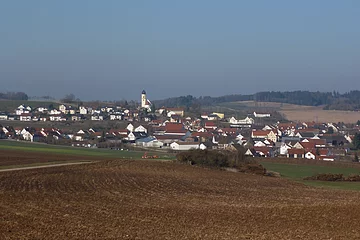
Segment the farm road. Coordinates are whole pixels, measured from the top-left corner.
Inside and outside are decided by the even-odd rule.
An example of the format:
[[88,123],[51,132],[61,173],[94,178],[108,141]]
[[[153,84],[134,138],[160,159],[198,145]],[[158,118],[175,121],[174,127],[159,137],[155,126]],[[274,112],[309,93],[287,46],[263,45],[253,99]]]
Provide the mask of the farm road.
[[94,161],[91,161],[87,162],[80,162],[64,163],[54,164],[40,165],[36,166],[20,167],[5,169],[0,169],[0,172],[16,171],[21,170],[37,169],[42,168],[56,167],[63,166],[73,165],[84,164],[94,163]]

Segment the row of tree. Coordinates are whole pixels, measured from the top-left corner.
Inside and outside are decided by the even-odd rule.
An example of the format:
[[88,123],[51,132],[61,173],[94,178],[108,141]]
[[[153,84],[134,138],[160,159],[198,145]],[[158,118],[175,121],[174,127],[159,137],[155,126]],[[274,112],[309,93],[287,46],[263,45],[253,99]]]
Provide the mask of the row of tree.
[[7,92],[5,93],[0,93],[0,99],[7,100],[28,100],[28,95],[23,92]]
[[275,102],[303,105],[312,106],[318,106],[325,105],[324,109],[339,110],[360,110],[360,91],[355,90],[342,94],[336,91],[332,92],[327,92],[293,91],[287,91],[283,92],[277,91],[273,91],[259,92],[254,94],[246,95],[237,94],[233,95],[227,95],[219,97],[202,96],[198,98],[190,95],[153,101],[157,106],[174,107],[186,107],[188,108],[199,105],[204,106],[209,106],[221,103],[241,101]]

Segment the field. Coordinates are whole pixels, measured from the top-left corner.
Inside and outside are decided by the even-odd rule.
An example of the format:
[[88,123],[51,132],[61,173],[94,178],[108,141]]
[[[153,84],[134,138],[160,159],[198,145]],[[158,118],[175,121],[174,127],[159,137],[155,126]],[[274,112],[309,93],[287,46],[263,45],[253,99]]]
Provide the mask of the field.
[[[23,165],[50,162],[57,163],[63,161],[87,161],[95,159],[141,159],[142,155],[144,155],[144,151],[136,151],[132,150],[126,151],[103,149],[99,149],[79,148],[67,146],[59,146],[37,143],[20,142],[14,141],[0,140],[0,168],[4,168],[4,166],[17,165]],[[155,155],[159,156],[159,159],[174,159],[174,154],[160,152],[148,151],[148,155]]]
[[342,174],[345,176],[352,174],[360,175],[360,165],[355,163],[338,163],[318,161],[308,160],[295,160],[291,161],[287,160],[283,161],[279,161],[279,159],[270,160],[260,159],[261,163],[266,169],[280,173],[282,177],[305,184],[311,186],[333,188],[333,189],[360,190],[360,182],[333,182],[315,181],[303,180],[303,178],[313,176],[317,174],[322,173]]
[[315,188],[284,178],[275,178],[209,169],[180,164],[172,161],[130,160],[92,155],[48,154],[50,152],[1,149],[0,160],[9,159],[17,153],[23,153],[21,159],[32,159],[32,163],[38,159],[67,160],[92,158],[96,162],[88,164],[16,171],[12,172],[0,172],[0,239],[360,239],[358,224],[360,218],[359,191],[349,191],[320,188]]
[[246,109],[254,111],[277,111],[281,113],[285,118],[291,121],[304,121],[327,122],[333,122],[356,123],[360,118],[360,112],[352,111],[328,110],[322,110],[323,106],[305,106],[290,104],[271,102],[263,102],[245,101],[237,102],[222,104],[231,109],[243,110]]
[[53,105],[56,109],[60,104],[54,101],[32,101],[14,100],[0,100],[0,113],[1,111],[10,112],[14,112],[16,108],[22,104],[32,107],[33,109],[39,107],[48,107],[49,105]]

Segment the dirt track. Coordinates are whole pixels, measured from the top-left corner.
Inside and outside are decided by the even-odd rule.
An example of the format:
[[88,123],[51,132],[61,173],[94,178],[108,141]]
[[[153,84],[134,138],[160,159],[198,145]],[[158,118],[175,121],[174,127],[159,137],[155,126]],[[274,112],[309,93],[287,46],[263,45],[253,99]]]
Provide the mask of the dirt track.
[[28,152],[12,150],[6,150],[0,149],[0,165],[1,167],[21,165],[36,164],[40,164],[44,163],[44,164],[56,162],[58,163],[65,162],[76,162],[82,160],[98,160],[100,157],[85,156],[87,157],[75,156],[60,154],[45,153],[37,152]]
[[25,170],[36,169],[52,167],[68,166],[71,165],[86,164],[91,163],[93,162],[74,162],[72,163],[62,163],[56,164],[40,165],[36,166],[20,167],[5,169],[0,169],[0,172],[5,172],[14,171]]
[[360,239],[360,232],[358,226],[360,219],[359,192],[314,189],[282,179],[205,169],[167,162],[114,160],[92,164],[78,165],[0,173],[0,239],[331,239]]

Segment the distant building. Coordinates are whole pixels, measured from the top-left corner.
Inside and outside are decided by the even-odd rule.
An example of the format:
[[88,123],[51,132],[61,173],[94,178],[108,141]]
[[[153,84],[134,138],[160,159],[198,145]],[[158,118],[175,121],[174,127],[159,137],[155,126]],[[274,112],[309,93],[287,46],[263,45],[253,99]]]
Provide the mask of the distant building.
[[147,99],[146,92],[144,89],[141,94],[141,108],[144,108],[148,110],[149,112],[151,109],[151,105],[152,105],[150,101],[150,100]]

